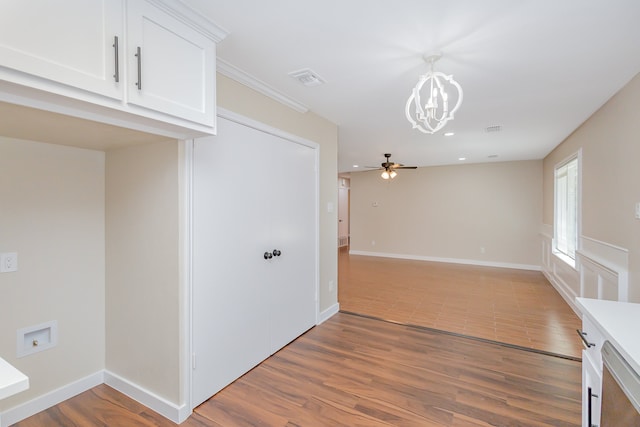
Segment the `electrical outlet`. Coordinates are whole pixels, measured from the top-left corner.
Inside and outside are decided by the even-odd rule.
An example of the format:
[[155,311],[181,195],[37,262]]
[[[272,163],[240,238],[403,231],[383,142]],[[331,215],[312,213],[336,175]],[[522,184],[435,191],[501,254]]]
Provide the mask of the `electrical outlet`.
[[18,270],[18,257],[16,252],[12,252],[8,253],[0,253],[0,273],[10,272],[14,272]]

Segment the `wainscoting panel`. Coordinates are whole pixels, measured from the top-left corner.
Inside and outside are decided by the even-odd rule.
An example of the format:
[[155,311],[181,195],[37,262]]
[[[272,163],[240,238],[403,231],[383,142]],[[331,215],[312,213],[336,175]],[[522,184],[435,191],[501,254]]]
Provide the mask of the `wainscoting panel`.
[[575,297],[581,297],[619,301],[628,301],[628,250],[611,244],[587,237],[581,236],[579,240],[579,249],[576,253],[576,267],[574,268],[553,253],[552,238],[553,231],[551,226],[543,225],[540,232],[542,255],[542,272],[549,281],[576,313],[580,316],[580,311],[575,303]]
[[592,298],[628,302],[628,251],[623,248],[582,236],[580,240],[580,248],[577,252],[577,262],[580,273],[580,282],[581,296]]

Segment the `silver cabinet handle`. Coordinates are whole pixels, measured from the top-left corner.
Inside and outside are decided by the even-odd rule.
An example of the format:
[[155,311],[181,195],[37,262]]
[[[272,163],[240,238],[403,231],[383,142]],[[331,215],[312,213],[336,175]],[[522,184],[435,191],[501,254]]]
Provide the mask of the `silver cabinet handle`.
[[587,348],[594,347],[596,344],[588,342],[586,338],[587,333],[582,331],[578,329],[576,329],[576,331],[580,337],[586,347]]
[[138,90],[142,90],[141,73],[141,47],[137,46],[137,52],[135,55],[137,58],[138,71],[137,78],[138,76],[138,80],[136,83]]
[[114,53],[115,61],[114,59],[115,67],[115,72],[113,76],[115,80],[115,82],[119,82],[119,43],[118,36],[114,36],[114,43],[113,45],[114,49]]

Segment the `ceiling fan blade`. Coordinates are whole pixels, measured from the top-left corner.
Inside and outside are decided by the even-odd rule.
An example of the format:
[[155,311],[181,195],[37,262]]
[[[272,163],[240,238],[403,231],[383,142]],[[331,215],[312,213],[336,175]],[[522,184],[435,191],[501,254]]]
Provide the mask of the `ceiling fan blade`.
[[417,166],[400,166],[399,167],[395,167],[392,169],[417,169]]

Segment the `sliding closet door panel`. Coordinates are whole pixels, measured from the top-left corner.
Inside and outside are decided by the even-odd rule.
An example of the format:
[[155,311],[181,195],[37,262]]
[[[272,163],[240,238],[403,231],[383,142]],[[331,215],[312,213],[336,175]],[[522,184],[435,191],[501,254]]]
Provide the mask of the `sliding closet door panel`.
[[195,140],[193,172],[193,285],[192,289],[193,347],[195,358],[195,368],[193,378],[193,406],[204,401],[269,356],[269,325],[266,321],[269,311],[265,301],[270,297],[264,278],[271,266],[263,257],[269,238],[268,220],[261,214],[268,202],[264,172],[264,159],[270,155],[265,135],[250,128],[219,118],[219,135]]
[[270,208],[273,212],[271,232],[276,246],[282,253],[273,266],[271,301],[271,352],[275,352],[313,326],[316,321],[316,229],[317,217],[316,150],[306,146],[276,138],[271,145],[273,154],[277,157],[280,166],[274,175],[274,185],[277,181],[277,187],[270,192],[271,198]]
[[316,320],[317,244],[318,199],[317,190],[317,149],[219,117],[217,136],[199,139],[194,142],[193,178],[192,291],[193,346],[195,361],[192,389],[192,406],[201,403],[314,325]]

